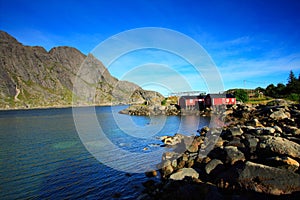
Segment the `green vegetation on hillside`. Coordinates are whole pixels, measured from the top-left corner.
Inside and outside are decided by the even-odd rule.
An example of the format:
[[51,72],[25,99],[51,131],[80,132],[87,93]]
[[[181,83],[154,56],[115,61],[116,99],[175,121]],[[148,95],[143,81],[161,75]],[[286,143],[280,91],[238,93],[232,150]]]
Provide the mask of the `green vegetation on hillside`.
[[276,86],[273,84],[268,85],[264,91],[265,95],[275,98],[285,98],[294,101],[296,101],[300,102],[300,75],[299,73],[298,78],[296,78],[294,73],[291,70],[288,79],[288,83],[285,85],[281,83],[278,83]]
[[288,77],[288,81],[286,85],[282,83],[278,83],[276,86],[273,84],[268,85],[266,88],[258,87],[255,89],[232,89],[227,91],[227,93],[231,93],[235,95],[237,101],[252,103],[263,103],[267,102],[271,99],[275,98],[276,99],[281,98],[299,102],[300,104],[300,74],[299,74],[297,79],[293,71],[290,71],[290,73]]
[[247,102],[249,99],[248,95],[246,91],[242,89],[237,89],[234,93],[235,96],[237,101],[243,102]]

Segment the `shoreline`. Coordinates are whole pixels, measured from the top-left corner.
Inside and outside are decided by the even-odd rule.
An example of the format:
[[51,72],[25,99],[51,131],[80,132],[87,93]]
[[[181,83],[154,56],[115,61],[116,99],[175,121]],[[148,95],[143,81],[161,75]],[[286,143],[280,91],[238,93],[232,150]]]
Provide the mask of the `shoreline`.
[[97,107],[114,106],[125,106],[130,104],[95,104],[93,105],[65,105],[47,106],[40,106],[27,108],[23,107],[9,108],[0,108],[0,112],[3,111],[17,111],[32,110],[36,110],[53,109],[58,109],[75,108],[93,107]]

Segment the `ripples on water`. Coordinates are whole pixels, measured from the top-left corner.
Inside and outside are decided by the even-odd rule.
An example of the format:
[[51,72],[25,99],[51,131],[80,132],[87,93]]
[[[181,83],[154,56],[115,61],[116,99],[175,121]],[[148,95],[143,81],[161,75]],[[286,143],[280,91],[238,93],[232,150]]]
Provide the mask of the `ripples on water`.
[[[128,173],[116,170],[101,163],[90,154],[82,143],[76,131],[71,108],[64,109],[49,109],[14,111],[0,111],[0,118],[0,199],[80,199],[84,198],[91,199],[111,199],[114,193],[121,193],[120,199],[136,199],[143,189],[142,183],[146,180],[144,173],[132,173],[129,177]],[[158,151],[164,148],[158,146],[161,142],[156,138],[163,135],[174,135],[177,131],[186,134],[195,134],[196,128],[208,124],[208,120],[194,116],[179,117],[175,116],[166,117],[158,116],[153,118],[121,115],[117,112],[125,107],[119,106],[117,107],[96,107],[97,119],[106,136],[115,146],[129,152],[147,153]],[[135,159],[127,163],[129,167],[141,167],[146,160]],[[134,126],[126,126],[115,122],[119,116],[122,121],[126,118],[131,120]],[[81,108],[81,114],[83,119],[89,115],[91,110],[87,108]],[[161,131],[154,130],[158,121],[164,121]],[[139,129],[134,134],[130,134],[134,127]],[[159,155],[155,160],[160,161]],[[88,128],[93,132],[93,127]],[[137,135],[140,131],[142,136]],[[111,152],[112,161],[114,156]],[[146,146],[147,150],[143,151]]]

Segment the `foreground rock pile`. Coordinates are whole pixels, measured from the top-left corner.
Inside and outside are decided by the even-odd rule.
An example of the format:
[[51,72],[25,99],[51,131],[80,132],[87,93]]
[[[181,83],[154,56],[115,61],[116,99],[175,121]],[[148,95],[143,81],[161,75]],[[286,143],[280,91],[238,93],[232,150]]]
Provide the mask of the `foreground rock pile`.
[[141,199],[233,199],[268,199],[272,198],[281,199],[299,199],[300,195],[300,171],[299,167],[300,159],[300,105],[289,105],[284,102],[274,102],[268,106],[235,105],[219,115],[225,123],[222,127],[204,127],[198,131],[199,135],[194,137],[190,137],[177,134],[172,137],[162,137],[163,141],[167,146],[171,147],[172,151],[164,153],[161,164],[158,166],[161,174],[161,182],[156,182],[151,179],[145,183],[145,193]]

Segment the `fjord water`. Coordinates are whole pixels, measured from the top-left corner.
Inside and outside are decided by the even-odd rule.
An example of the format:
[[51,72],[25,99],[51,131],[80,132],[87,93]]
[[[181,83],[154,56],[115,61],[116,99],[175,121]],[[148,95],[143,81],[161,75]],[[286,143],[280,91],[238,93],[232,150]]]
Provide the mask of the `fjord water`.
[[[124,171],[120,171],[106,165],[97,160],[85,147],[82,143],[75,127],[72,112],[72,108],[62,108],[60,109],[40,109],[34,110],[0,111],[0,140],[1,144],[0,153],[0,199],[111,199],[115,195],[119,193],[120,199],[134,199],[138,197],[143,189],[142,183],[147,179],[143,173],[133,173],[129,174]],[[164,148],[159,146],[161,143],[158,137],[164,135],[172,135],[178,132],[189,135],[197,133],[195,127],[201,127],[208,124],[209,118],[200,118],[196,116],[183,116],[185,117],[173,116],[166,117],[158,116],[154,118],[160,120],[165,119],[164,125],[160,131],[155,134],[148,137],[138,137],[126,134],[119,128],[115,121],[114,115],[119,116],[118,111],[124,109],[124,105],[115,107],[96,107],[95,111],[101,127],[111,142],[120,148],[132,152],[146,153],[157,151]],[[149,126],[152,122],[151,118],[142,116],[132,116],[122,115],[122,117],[130,118],[137,126],[146,127],[143,134],[151,133],[154,126]],[[135,159],[129,162],[131,166],[138,167],[143,165],[144,160]],[[81,113],[83,118],[89,115],[90,109],[81,108]],[[160,157],[154,158],[156,163],[160,162]],[[110,156],[114,159],[113,152]]]

